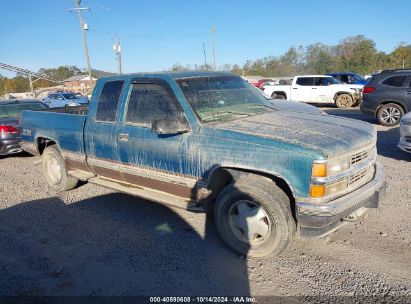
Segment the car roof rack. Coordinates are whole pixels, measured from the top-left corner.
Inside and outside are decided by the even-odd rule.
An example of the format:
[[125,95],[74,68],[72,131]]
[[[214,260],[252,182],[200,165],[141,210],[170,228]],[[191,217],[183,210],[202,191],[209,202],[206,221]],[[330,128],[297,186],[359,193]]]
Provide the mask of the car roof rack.
[[382,73],[397,72],[411,72],[411,69],[409,68],[407,69],[394,69],[384,70],[379,73]]

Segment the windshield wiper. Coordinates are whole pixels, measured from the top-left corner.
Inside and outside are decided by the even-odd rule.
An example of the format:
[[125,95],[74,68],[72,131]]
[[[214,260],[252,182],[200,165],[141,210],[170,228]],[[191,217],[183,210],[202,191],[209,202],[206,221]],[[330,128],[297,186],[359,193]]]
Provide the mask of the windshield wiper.
[[249,116],[252,114],[242,112],[228,111],[219,111],[217,112],[213,112],[213,114],[223,114],[227,113],[231,114],[242,115]]

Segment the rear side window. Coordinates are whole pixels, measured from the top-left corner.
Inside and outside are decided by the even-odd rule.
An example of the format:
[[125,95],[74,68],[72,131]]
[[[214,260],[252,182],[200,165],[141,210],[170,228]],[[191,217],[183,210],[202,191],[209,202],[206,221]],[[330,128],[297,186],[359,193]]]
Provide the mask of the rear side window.
[[389,86],[396,87],[402,87],[404,82],[406,78],[406,76],[392,76],[394,77],[390,77],[383,81],[382,84]]
[[296,82],[296,84],[303,86],[313,86],[314,82],[314,78],[312,77],[299,77]]
[[100,96],[99,101],[97,108],[96,119],[97,121],[108,122],[114,122],[116,118],[117,109],[121,93],[123,87],[124,81],[112,81],[104,84],[104,86]]
[[132,85],[131,91],[129,95],[129,98],[126,122],[147,125],[151,125],[154,121],[170,116],[175,116],[180,112],[177,107],[175,98],[166,88],[159,84],[147,83],[138,83]]

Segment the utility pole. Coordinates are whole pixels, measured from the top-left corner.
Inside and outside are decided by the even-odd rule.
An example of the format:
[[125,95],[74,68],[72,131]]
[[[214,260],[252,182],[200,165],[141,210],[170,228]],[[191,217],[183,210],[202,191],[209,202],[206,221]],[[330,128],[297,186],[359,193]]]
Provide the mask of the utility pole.
[[117,67],[118,74],[122,74],[121,57],[121,49],[120,38],[117,34],[116,39],[116,44],[113,45],[113,49],[116,55]]
[[95,86],[93,85],[91,67],[88,49],[87,45],[86,34],[85,32],[88,28],[87,24],[83,22],[82,10],[89,10],[89,7],[82,8],[80,5],[81,5],[81,0],[76,0],[77,6],[77,8],[71,9],[68,11],[76,10],[78,13],[79,20],[82,33],[82,37],[84,49],[86,60],[89,77],[91,86],[91,87]]
[[207,65],[207,60],[206,56],[205,45],[203,41],[203,47],[204,61],[204,66],[206,69]]
[[211,29],[212,38],[212,42],[213,58],[213,69],[216,70],[216,66],[215,53],[215,33],[216,29],[214,25]]

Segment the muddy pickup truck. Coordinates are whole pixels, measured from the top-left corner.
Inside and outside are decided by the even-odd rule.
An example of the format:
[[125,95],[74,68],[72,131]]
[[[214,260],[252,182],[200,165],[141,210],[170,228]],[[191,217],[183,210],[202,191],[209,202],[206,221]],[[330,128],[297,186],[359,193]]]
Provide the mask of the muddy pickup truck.
[[355,219],[369,208],[376,208],[385,190],[382,168],[376,160],[376,132],[371,124],[315,112],[278,109],[254,88],[241,78],[228,73],[212,72],[136,74],[113,76],[98,79],[89,108],[52,109],[44,112],[24,111],[21,116],[22,147],[33,155],[41,155],[44,174],[49,185],[56,190],[65,191],[76,187],[80,179],[157,202],[192,211],[213,214],[216,227],[225,243],[240,254],[255,256],[275,255],[285,249],[295,236],[310,237],[322,236]]

